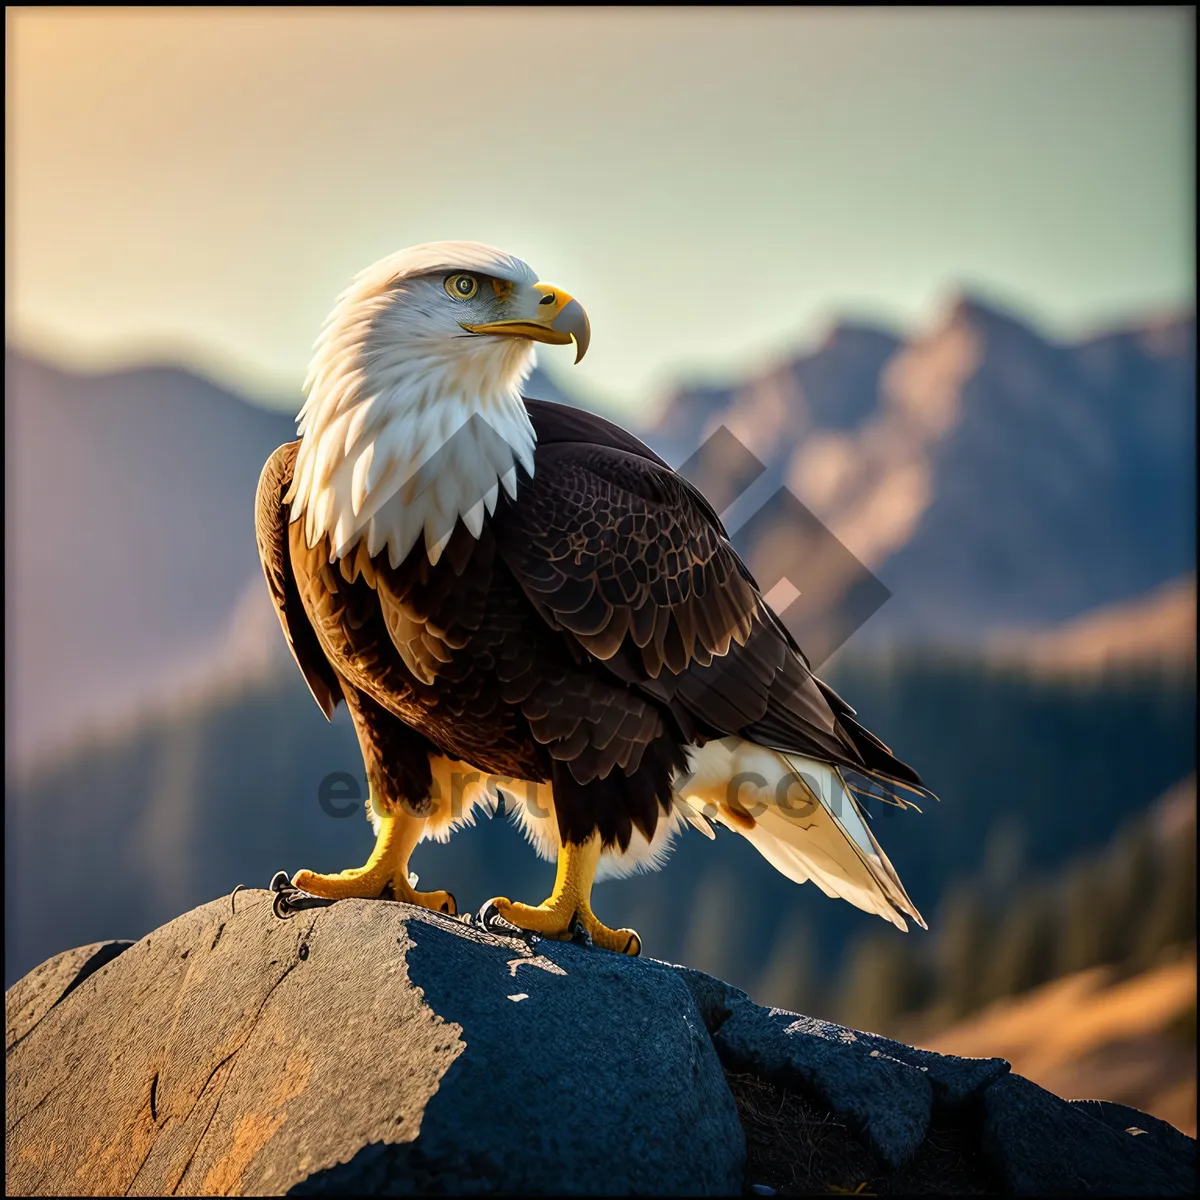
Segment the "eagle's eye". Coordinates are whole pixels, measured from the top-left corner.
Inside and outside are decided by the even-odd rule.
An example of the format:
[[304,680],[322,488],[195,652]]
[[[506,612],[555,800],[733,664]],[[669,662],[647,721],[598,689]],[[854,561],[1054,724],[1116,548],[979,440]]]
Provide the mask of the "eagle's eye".
[[474,276],[467,274],[455,274],[448,277],[445,282],[445,291],[455,300],[469,300],[476,295],[479,285],[478,281]]

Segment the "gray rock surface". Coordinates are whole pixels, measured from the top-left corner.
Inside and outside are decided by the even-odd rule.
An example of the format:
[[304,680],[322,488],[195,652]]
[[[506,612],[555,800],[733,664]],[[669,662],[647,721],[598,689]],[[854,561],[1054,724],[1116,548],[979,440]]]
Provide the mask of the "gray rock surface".
[[711,1032],[726,1070],[751,1073],[783,1086],[807,1092],[865,1136],[871,1148],[895,1168],[911,1159],[925,1140],[935,1101],[944,1108],[957,1108],[974,1099],[1011,1069],[1004,1059],[968,1059],[916,1049],[893,1040],[778,1009],[764,1009],[739,990],[694,970],[679,968]]
[[[985,1153],[997,1167],[1009,1191],[1018,1195],[1054,1194],[1061,1195],[1153,1196],[1187,1194],[1195,1192],[1195,1142],[1188,1162],[1149,1136],[1138,1136],[1088,1115],[1082,1106],[1067,1103],[1021,1076],[1008,1076],[983,1094],[982,1144]],[[1139,1113],[1142,1122],[1154,1120]],[[1137,1112],[1121,1105],[1126,1113]]]
[[673,971],[588,948],[499,938],[405,905],[349,900],[281,922],[272,917],[269,892],[255,891],[212,902],[161,928],[94,972],[44,1015],[7,1053],[6,1178],[8,1194],[281,1194],[305,1182],[308,1190],[401,1190],[722,1194],[741,1190],[745,1138],[720,1062],[685,985]]
[[1100,1100],[1072,1100],[1072,1106],[1107,1125],[1116,1131],[1148,1139],[1145,1143],[1180,1162],[1196,1166],[1196,1142],[1164,1120],[1123,1104]]
[[[1060,1099],[1011,1073],[1005,1060],[944,1057],[871,1034],[756,1005],[743,992],[697,971],[568,944],[497,937],[456,920],[395,903],[348,901],[276,921],[267,891],[207,903],[135,943],[101,943],[54,957],[6,993],[6,1181],[8,1194],[366,1194],[485,1193],[732,1194],[748,1188],[746,1128],[756,1131],[753,1170],[769,1168],[794,1191],[824,1190],[843,1163],[849,1190],[1001,1191],[1019,1194],[1192,1194],[1196,1143],[1165,1123],[1121,1105]],[[784,1110],[792,1114],[774,1161],[763,1131]],[[820,1173],[810,1179],[815,1145],[797,1122],[827,1141]],[[830,1152],[835,1127],[865,1148]]]

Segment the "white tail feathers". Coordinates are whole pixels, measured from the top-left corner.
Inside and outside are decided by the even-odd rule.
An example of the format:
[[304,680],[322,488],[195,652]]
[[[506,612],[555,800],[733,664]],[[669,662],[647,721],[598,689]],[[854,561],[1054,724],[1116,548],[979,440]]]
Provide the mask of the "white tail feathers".
[[862,910],[875,913],[905,931],[907,915],[924,928],[926,924],[908,896],[896,872],[868,826],[865,817],[838,767],[794,754],[781,753],[749,742],[726,738],[690,751],[692,774],[677,781],[677,798],[698,816],[718,821],[746,837],[776,869],[799,884],[811,880],[827,895],[842,898]]

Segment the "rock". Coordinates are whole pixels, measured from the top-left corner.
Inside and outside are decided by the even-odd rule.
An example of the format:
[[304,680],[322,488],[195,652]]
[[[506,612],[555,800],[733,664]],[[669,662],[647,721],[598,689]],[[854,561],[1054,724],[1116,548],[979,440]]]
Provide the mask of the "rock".
[[6,1168],[8,1194],[282,1194],[302,1184],[305,1191],[593,1192],[719,1194],[741,1191],[745,1137],[716,1052],[683,982],[669,969],[584,947],[495,937],[407,905],[349,900],[281,922],[272,917],[268,892],[243,892],[192,911],[123,951],[53,1006],[7,1054]]
[[714,1040],[732,1069],[746,1071],[773,1082],[815,1095],[826,1108],[846,1118],[854,1130],[864,1133],[870,1145],[894,1168],[911,1159],[925,1140],[932,1113],[932,1087],[921,1070],[879,1054],[872,1058],[858,1049],[854,1032],[840,1029],[841,1038],[827,1037],[824,1030],[832,1028],[789,1013],[770,1013],[765,1020],[756,1005],[739,1006],[714,1035]]
[[1182,1163],[1194,1168],[1196,1164],[1196,1142],[1165,1121],[1124,1104],[1099,1100],[1078,1100],[1071,1102],[1073,1106],[1117,1131],[1137,1137],[1147,1137],[1146,1143]]
[[7,993],[6,1181],[8,1194],[741,1193],[756,1184],[787,1195],[826,1190],[1192,1194],[1196,1143],[1159,1120],[1120,1105],[1062,1100],[1014,1075],[1002,1059],[957,1059],[754,1003],[744,992],[694,970],[563,943],[502,938],[450,918],[388,901],[344,901],[279,922],[271,913],[271,894],[259,891],[211,902],[134,943],[103,943],[56,956]]
[[27,1035],[49,1011],[85,979],[132,944],[128,941],[113,940],[92,944],[62,953],[51,958],[13,985],[6,994],[6,1051]]
[[1011,1069],[1004,1059],[967,1059],[920,1050],[888,1039],[777,1009],[765,1009],[753,1003],[745,993],[696,971],[680,968],[728,1070],[752,1073],[779,1085],[814,1094],[828,1110],[845,1118],[891,1166],[897,1167],[911,1160],[925,1140],[935,1102],[953,1109],[974,1098]]
[[[983,1093],[982,1148],[1003,1179],[1009,1191],[1018,1195],[1178,1195],[1195,1193],[1194,1141],[1190,1166],[1144,1137],[1134,1136],[1086,1113],[1080,1106],[1067,1103],[1021,1076],[1008,1076]],[[1138,1114],[1141,1120],[1154,1121],[1144,1114]],[[1137,1111],[1118,1105],[1129,1114]]]
[[756,1076],[727,1073],[747,1136],[747,1181],[772,1188],[779,1194],[790,1196],[855,1192],[882,1195],[985,1195],[1002,1193],[1002,1184],[979,1150],[977,1123],[936,1108],[925,1140],[915,1156],[898,1169],[888,1166],[852,1133],[848,1125],[816,1101],[795,1090],[779,1087]]

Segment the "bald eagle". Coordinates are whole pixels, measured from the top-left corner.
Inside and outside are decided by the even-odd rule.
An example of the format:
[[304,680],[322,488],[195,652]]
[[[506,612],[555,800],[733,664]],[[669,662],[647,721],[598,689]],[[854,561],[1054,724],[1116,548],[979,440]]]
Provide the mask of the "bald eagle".
[[689,825],[712,837],[714,821],[747,838],[778,871],[906,928],[905,915],[925,925],[866,821],[858,799],[865,791],[903,807],[921,779],[855,720],[855,712],[818,678],[733,548],[716,512],[702,494],[634,436],[598,415],[521,396],[539,342],[587,351],[591,327],[579,302],[510,255],[478,243],[444,242],[408,248],[365,269],[339,298],[316,345],[295,441],[278,448],[265,465],[257,492],[256,531],[262,566],[285,636],[312,694],[328,718],[343,700],[351,713],[365,763],[376,846],[365,866],[329,876],[300,870],[290,887],[325,899],[386,896],[454,914],[450,892],[416,891],[408,856],[423,838],[445,839],[480,807],[495,811],[502,795],[538,851],[558,862],[553,894],[539,906],[495,898],[486,909],[517,928],[563,939],[583,929],[598,946],[637,955],[638,934],[602,925],[590,907],[593,880],[660,865],[676,832]]

